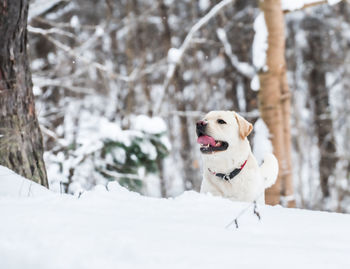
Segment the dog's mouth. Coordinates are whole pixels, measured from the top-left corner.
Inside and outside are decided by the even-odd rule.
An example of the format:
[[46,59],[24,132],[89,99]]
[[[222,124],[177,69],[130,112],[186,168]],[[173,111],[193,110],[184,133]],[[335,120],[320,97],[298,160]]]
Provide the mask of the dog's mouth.
[[228,147],[228,143],[224,141],[215,140],[214,138],[210,136],[205,134],[202,134],[198,136],[197,143],[201,144],[200,145],[200,151],[205,154],[209,154],[217,152],[226,150]]

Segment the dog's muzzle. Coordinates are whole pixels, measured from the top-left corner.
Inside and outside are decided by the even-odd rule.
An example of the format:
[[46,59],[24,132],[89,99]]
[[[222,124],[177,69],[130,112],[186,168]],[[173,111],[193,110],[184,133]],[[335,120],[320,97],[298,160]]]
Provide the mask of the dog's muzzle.
[[217,152],[226,150],[228,147],[228,143],[224,141],[220,141],[216,140],[212,137],[210,135],[206,134],[208,122],[201,120],[196,123],[196,132],[198,137],[197,142],[201,145],[200,150],[201,152],[205,154],[209,154]]

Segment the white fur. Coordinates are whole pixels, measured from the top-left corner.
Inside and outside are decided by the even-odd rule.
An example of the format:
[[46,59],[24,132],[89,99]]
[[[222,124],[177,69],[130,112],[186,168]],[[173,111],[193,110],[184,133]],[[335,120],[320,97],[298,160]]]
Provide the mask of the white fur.
[[[259,167],[256,160],[251,151],[250,144],[246,137],[243,140],[239,135],[239,128],[235,112],[229,111],[212,111],[205,116],[204,120],[208,122],[206,133],[211,136],[216,140],[226,141],[229,145],[227,150],[210,154],[202,154],[204,173],[200,193],[210,193],[214,195],[225,197],[235,201],[244,201],[251,202],[255,200],[259,203],[264,203],[264,190],[274,184],[276,180],[278,172],[278,163],[274,155],[270,154],[265,157],[263,164]],[[229,173],[235,169],[240,167],[247,159],[247,162],[239,174],[229,181],[224,180],[212,174],[209,170],[219,173]],[[218,124],[217,119],[223,119],[228,124]]]

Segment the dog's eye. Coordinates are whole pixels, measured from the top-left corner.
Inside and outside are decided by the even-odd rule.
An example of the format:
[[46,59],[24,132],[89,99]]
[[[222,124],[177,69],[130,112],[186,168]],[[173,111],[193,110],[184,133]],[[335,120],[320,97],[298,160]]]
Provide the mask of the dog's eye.
[[222,119],[218,119],[217,122],[220,124],[225,124],[227,123],[223,120]]

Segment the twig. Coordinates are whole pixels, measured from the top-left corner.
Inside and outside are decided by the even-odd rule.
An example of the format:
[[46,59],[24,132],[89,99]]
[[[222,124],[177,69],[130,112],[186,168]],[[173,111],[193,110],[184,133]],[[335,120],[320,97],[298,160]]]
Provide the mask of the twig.
[[101,170],[101,172],[102,172],[117,179],[122,177],[125,178],[131,179],[134,180],[145,181],[138,176],[133,174],[126,174],[120,173],[113,171]]
[[81,197],[84,192],[85,191],[80,191],[78,195],[78,199]]
[[32,182],[31,181],[29,188],[27,197],[28,195],[28,197],[32,194],[31,190],[32,186]]
[[257,210],[257,200],[263,195],[265,190],[263,192],[259,194],[255,200],[246,207],[242,209],[236,217],[229,223],[224,227],[227,229],[233,224],[235,224],[236,229],[240,228],[239,227],[238,223],[238,219],[250,208],[253,206],[254,206],[253,210],[254,216],[255,214],[258,218],[260,222],[261,218],[261,216],[259,212]]
[[257,209],[257,203],[258,202],[254,201],[254,211],[253,211],[256,216],[257,216],[259,220],[261,220],[261,216],[259,212],[257,211],[258,207]]

